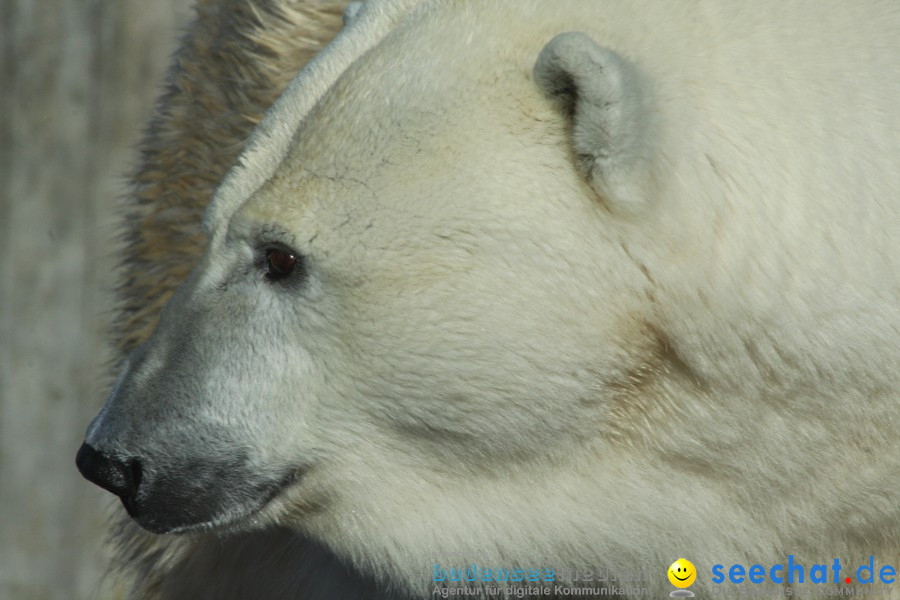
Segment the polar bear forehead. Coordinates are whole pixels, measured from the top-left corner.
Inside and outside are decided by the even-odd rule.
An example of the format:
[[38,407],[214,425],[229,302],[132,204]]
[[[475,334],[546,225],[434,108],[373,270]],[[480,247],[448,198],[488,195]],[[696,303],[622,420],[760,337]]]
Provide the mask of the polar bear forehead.
[[[401,194],[403,188],[449,180],[456,171],[459,176],[474,154],[491,155],[494,163],[508,162],[512,154],[545,138],[546,129],[560,123],[535,86],[530,74],[541,43],[532,42],[535,48],[522,48],[509,40],[497,41],[496,32],[482,31],[479,22],[472,22],[466,12],[442,15],[440,10],[411,17],[370,51],[350,65],[299,126],[292,145],[266,185],[248,200],[240,214],[258,219],[291,218],[299,214],[296,208],[309,207],[313,195],[317,205],[328,197],[337,202],[345,192],[355,197],[379,197],[383,202]],[[515,135],[513,143],[500,144],[499,139]],[[448,51],[429,52],[433,45],[445,47]]]
[[[440,52],[428,52],[433,44],[445,45],[461,35],[479,35],[460,22],[455,27],[445,24],[434,34],[446,36],[451,40],[436,40],[429,34],[415,34],[406,28],[393,32],[374,49],[351,65],[322,99],[299,129],[293,146],[282,166],[282,174],[301,163],[309,170],[319,170],[328,166],[357,169],[367,161],[382,160],[384,154],[407,148],[417,155],[429,150],[435,153],[452,151],[454,143],[464,138],[484,140],[486,132],[478,129],[483,125],[511,126],[510,117],[518,119],[516,106],[539,98],[530,76],[536,53],[517,62],[500,53],[476,48],[480,43],[463,44]],[[409,28],[425,28],[426,24],[410,23]]]
[[210,233],[226,224],[236,209],[270,177],[287,152],[297,128],[312,107],[350,63],[370,48],[382,38],[422,0],[370,0],[353,12],[349,25],[296,76],[281,96],[267,112],[265,117],[248,140],[237,162],[217,189],[204,217],[204,228]]

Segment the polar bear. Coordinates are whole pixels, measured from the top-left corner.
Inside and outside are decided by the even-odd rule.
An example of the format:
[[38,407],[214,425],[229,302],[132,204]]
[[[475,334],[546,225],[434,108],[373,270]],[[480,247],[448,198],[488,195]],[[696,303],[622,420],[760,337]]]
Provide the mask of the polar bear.
[[[427,597],[453,587],[446,572],[476,568],[474,586],[500,597],[517,594],[514,584],[480,576],[484,569],[536,571],[551,595],[668,594],[667,565],[684,556],[697,566],[695,591],[712,594],[716,566],[793,564],[900,565],[900,455],[894,439],[900,412],[900,241],[900,108],[900,10],[893,1],[714,3],[371,0],[348,11],[347,27],[288,85],[219,186],[203,220],[209,243],[197,266],[168,303],[152,336],[126,357],[107,401],[89,427],[76,461],[84,476],[116,494],[136,524],[153,533],[192,539],[191,551],[153,563],[167,575],[140,593],[147,597]],[[581,584],[571,569],[633,568],[652,577],[611,591]],[[897,595],[897,585],[881,580],[878,593]],[[784,595],[774,575],[765,594]]]

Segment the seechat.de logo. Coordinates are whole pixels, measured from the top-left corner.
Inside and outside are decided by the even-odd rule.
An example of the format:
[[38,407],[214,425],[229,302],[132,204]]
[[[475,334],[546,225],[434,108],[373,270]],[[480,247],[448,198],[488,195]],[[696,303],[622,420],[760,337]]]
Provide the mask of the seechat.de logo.
[[733,564],[726,571],[723,565],[717,564],[712,567],[712,583],[721,584],[727,580],[731,583],[738,584],[746,583],[761,584],[770,582],[776,584],[804,584],[808,582],[814,584],[871,584],[877,582],[884,584],[893,584],[898,571],[890,564],[878,565],[874,556],[870,556],[868,563],[846,569],[836,557],[832,564],[814,564],[808,568],[801,563],[795,561],[793,555],[788,555],[786,564],[776,564],[768,567],[758,564],[747,567],[741,564]]

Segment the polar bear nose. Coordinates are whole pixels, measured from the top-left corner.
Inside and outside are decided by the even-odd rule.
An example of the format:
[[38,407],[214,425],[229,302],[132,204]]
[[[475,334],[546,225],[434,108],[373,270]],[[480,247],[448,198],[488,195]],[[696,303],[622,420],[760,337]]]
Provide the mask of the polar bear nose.
[[124,462],[112,458],[84,442],[76,455],[76,465],[83,476],[93,483],[119,496],[129,514],[133,511],[138,488],[140,484],[142,471],[140,462],[135,459]]

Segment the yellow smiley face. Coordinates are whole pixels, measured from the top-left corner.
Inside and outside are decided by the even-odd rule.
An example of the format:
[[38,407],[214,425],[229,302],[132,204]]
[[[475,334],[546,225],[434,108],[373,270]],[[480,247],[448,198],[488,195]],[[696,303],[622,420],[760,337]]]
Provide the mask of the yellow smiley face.
[[685,588],[691,585],[696,580],[696,569],[692,563],[683,558],[680,558],[668,568],[668,578],[673,585],[679,588]]

